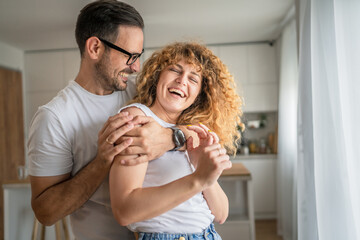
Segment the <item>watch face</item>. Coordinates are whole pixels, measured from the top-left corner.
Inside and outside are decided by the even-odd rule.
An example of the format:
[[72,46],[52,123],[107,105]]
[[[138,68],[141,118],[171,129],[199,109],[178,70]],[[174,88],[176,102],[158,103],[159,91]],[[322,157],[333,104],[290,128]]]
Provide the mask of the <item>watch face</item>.
[[175,148],[172,150],[176,150],[184,146],[184,145],[186,141],[186,139],[184,133],[179,129],[174,127],[172,128],[173,130],[173,141],[175,145]]
[[181,147],[184,145],[186,140],[185,137],[184,133],[179,129],[178,128],[175,132],[175,134],[177,137]]

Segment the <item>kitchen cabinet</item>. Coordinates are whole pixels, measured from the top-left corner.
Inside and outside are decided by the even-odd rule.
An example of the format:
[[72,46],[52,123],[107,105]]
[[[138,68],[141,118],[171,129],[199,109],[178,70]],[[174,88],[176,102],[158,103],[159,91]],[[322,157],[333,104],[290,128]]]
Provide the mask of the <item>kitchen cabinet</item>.
[[278,107],[278,79],[276,67],[276,63],[275,48],[267,44],[235,45],[220,45],[218,48],[218,55],[221,59],[228,67],[230,72],[234,77],[237,87],[237,93],[244,98],[245,103],[244,110],[246,112],[266,112],[277,111]]
[[[251,172],[253,183],[254,203],[255,219],[275,219],[277,214],[276,203],[276,161],[277,163],[276,155],[272,154],[266,155],[262,155],[258,154],[260,155],[238,156],[233,158],[232,161],[235,163],[239,162],[244,164],[244,166]],[[234,198],[233,194],[230,194],[230,198]]]
[[[5,240],[20,239],[30,239],[32,235],[34,225],[34,221],[35,217],[33,211],[31,207],[31,190],[30,183],[26,181],[9,181],[2,185],[4,196],[4,225],[5,227],[4,238],[0,238]],[[56,229],[55,224],[51,226],[47,226],[45,230],[45,239],[52,240],[56,240]],[[67,219],[67,229],[69,229],[70,239],[74,239],[69,223],[69,219]],[[40,235],[40,230],[37,235]],[[63,232],[61,235],[64,236]]]
[[34,219],[34,214],[31,208],[31,193],[30,184],[25,182],[8,182],[2,186],[4,194],[4,226],[5,230],[3,239],[7,240],[14,239],[31,239],[32,230]]
[[[256,240],[255,233],[254,204],[253,197],[253,186],[252,175],[245,166],[241,163],[233,163],[233,167],[230,169],[224,171],[219,179],[219,183],[229,198],[229,193],[237,193],[236,195],[237,201],[233,202],[230,200],[229,206],[230,208],[229,215],[225,223],[221,225],[215,223],[216,230],[220,234],[223,239]],[[232,192],[228,187],[230,183],[235,183],[235,187]]]
[[[234,43],[229,45],[215,44],[207,47],[228,66],[230,72],[234,77],[235,82],[237,86],[237,93],[244,98],[245,102],[244,109],[245,112],[273,112],[278,110],[278,75],[277,71],[275,47],[271,46],[268,44],[238,44]],[[141,60],[142,64],[156,49],[145,49],[144,55]]]

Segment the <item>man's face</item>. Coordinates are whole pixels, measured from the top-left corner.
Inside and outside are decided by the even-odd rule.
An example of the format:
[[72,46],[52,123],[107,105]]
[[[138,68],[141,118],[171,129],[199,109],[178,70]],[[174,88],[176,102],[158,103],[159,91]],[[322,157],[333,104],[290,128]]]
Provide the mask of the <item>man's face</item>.
[[[138,59],[131,65],[126,64],[130,56],[109,47],[108,49],[102,56],[99,62],[95,64],[95,69],[98,81],[100,81],[104,89],[108,91],[121,91],[126,89],[129,75],[139,71],[140,69],[140,60]],[[119,26],[119,32],[117,40],[113,44],[131,53],[141,53],[143,48],[143,32],[141,28],[129,26]]]

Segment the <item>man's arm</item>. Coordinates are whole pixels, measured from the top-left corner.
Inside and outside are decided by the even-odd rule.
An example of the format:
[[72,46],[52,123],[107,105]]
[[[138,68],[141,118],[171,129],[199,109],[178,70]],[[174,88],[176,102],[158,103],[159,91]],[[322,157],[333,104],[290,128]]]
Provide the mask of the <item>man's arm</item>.
[[126,124],[133,118],[124,114],[118,114],[110,118],[104,125],[103,129],[99,132],[98,139],[98,153],[94,160],[77,173],[74,177],[70,177],[70,173],[57,176],[45,177],[40,177],[30,176],[32,195],[32,207],[37,218],[43,225],[51,225],[67,215],[72,213],[85,203],[90,198],[108,174],[111,165],[115,156],[125,149],[130,144],[132,140],[128,139],[115,146],[109,143],[109,139],[118,138],[133,128],[133,124]]
[[[120,142],[126,140],[124,139],[132,138],[133,141],[131,145],[123,151],[120,155],[128,155],[128,158],[122,158],[121,163],[123,165],[132,166],[137,165],[141,163],[147,162],[157,158],[161,156],[166,152],[174,149],[175,145],[173,141],[173,131],[171,128],[167,128],[163,127],[152,118],[145,116],[139,115],[133,118],[132,124],[136,125],[140,124],[142,127],[135,128],[130,131],[124,136],[120,138],[115,143]],[[199,140],[197,135],[194,131],[187,129],[187,126],[183,125],[175,126],[182,130],[187,140],[191,136],[198,145]],[[182,148],[178,149],[178,151],[186,151],[186,143]]]

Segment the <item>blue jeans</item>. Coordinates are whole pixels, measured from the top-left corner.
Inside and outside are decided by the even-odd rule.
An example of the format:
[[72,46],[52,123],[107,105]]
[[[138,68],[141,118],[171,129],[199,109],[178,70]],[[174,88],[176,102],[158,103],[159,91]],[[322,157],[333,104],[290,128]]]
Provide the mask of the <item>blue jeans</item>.
[[141,232],[140,231],[138,240],[222,240],[219,234],[216,232],[213,224],[210,224],[210,226],[200,233],[192,233],[184,234],[178,233],[180,234],[172,233],[145,233]]

